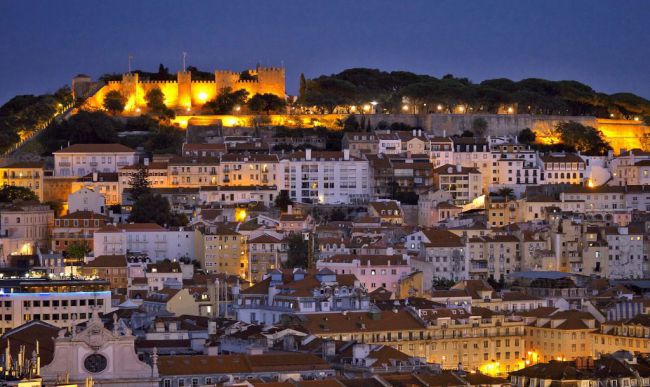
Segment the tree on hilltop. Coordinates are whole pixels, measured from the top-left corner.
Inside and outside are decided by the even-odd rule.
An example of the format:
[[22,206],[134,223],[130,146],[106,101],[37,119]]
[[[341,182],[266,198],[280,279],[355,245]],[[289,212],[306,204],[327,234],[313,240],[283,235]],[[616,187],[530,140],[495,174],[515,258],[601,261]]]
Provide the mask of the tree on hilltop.
[[488,123],[484,118],[480,117],[479,118],[475,118],[472,122],[472,132],[478,137],[484,137],[487,132],[488,127]]
[[530,145],[534,143],[536,139],[536,134],[530,128],[526,128],[522,130],[521,130],[517,138],[519,143],[526,144]]
[[264,111],[269,115],[273,112],[278,112],[286,106],[286,101],[283,99],[273,94],[267,93],[263,94],[255,94],[248,102],[249,109],[254,112],[260,112]]
[[231,114],[236,106],[242,106],[245,104],[249,94],[246,90],[242,89],[235,91],[228,87],[221,89],[215,99],[208,102],[203,107],[214,114]]
[[606,140],[602,132],[592,127],[583,125],[577,122],[570,121],[558,123],[555,128],[554,133],[566,147],[569,147],[588,155],[605,155],[612,148]]
[[114,90],[108,92],[105,96],[103,103],[104,108],[110,112],[114,115],[123,112],[126,104],[126,98],[118,91]]

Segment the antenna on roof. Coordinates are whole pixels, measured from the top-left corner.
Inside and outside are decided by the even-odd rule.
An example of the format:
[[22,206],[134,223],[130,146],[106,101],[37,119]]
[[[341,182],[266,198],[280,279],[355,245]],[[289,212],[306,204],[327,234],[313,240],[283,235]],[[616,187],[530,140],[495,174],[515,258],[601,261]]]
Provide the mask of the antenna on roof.
[[186,72],[186,60],[187,52],[183,51],[182,54],[182,60],[183,72]]

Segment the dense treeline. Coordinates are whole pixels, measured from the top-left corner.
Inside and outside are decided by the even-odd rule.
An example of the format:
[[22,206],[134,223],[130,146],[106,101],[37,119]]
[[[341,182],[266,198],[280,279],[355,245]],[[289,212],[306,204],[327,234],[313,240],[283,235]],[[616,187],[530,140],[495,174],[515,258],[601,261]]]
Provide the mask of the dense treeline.
[[650,101],[630,93],[621,93],[609,95],[596,92],[589,86],[576,81],[554,81],[532,78],[516,81],[503,78],[486,80],[477,84],[466,78],[459,78],[449,74],[441,78],[401,71],[387,72],[375,69],[353,68],[331,75],[308,80],[301,76],[299,101],[305,105],[318,107],[326,111],[331,111],[337,106],[353,105],[360,106],[376,100],[379,111],[400,112],[403,107],[402,97],[406,97],[422,111],[437,112],[439,104],[443,112],[452,112],[455,107],[462,105],[469,111],[475,112],[496,113],[500,106],[511,106],[520,113],[559,115],[592,115],[598,117],[608,117],[612,114],[617,117],[630,118],[634,116],[650,115]]
[[[46,155],[70,144],[81,143],[120,143],[135,148],[141,145],[147,152],[156,153],[179,153],[184,139],[184,132],[179,128],[166,125],[148,116],[130,118],[124,122],[101,112],[92,112],[82,111],[69,119],[50,126],[39,140],[43,146],[42,153]],[[127,132],[138,133],[128,135]]]
[[13,98],[0,107],[0,151],[4,151],[19,141],[21,133],[28,134],[33,131],[41,128],[49,122],[55,115],[72,102],[72,96],[69,87],[64,87],[51,94],[36,95],[20,95]]

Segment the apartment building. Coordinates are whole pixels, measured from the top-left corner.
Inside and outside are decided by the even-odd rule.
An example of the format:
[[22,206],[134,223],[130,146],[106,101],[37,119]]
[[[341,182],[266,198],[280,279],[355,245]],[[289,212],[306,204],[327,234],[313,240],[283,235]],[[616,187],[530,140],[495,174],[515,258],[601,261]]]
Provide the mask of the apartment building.
[[231,186],[272,186],[277,184],[279,161],[277,155],[265,154],[254,154],[250,155],[234,154],[225,154],[221,156],[218,171],[220,181],[218,185]]
[[454,160],[452,164],[461,166],[467,168],[472,168],[476,169],[480,172],[482,180],[482,188],[487,189],[492,180],[491,174],[492,170],[492,156],[489,144],[490,138],[466,137],[454,137],[453,142],[454,149],[453,152]]
[[287,242],[279,236],[280,234],[273,235],[265,233],[249,239],[247,242],[249,264],[248,265],[250,274],[249,275],[250,280],[254,282],[258,282],[262,281],[265,274],[272,270],[277,269],[282,267],[282,263],[286,262],[288,250]]
[[49,278],[28,278],[0,279],[0,313],[2,317],[0,321],[0,331],[5,332],[33,320],[40,320],[61,328],[71,328],[89,319],[94,310],[104,314],[111,311],[111,295],[109,282],[104,280],[50,279]]
[[424,358],[427,362],[440,364],[443,369],[457,369],[461,363],[464,370],[488,371],[492,374],[502,374],[522,368],[524,364],[524,331],[525,325],[522,318],[491,313],[484,310],[472,313],[461,308],[417,307],[396,308],[392,310],[373,310],[369,312],[325,313],[314,313],[286,319],[299,325],[307,332],[320,338],[340,340],[355,340],[366,343],[390,346],[409,355]]
[[429,139],[430,143],[430,159],[434,166],[437,167],[448,164],[454,164],[454,145],[452,139],[448,137],[432,137]]
[[594,330],[598,329],[600,324],[594,316],[587,312],[572,310],[561,311],[555,308],[545,307],[521,313],[527,323],[524,340],[526,353],[530,353],[529,360],[544,362],[555,360],[570,361],[580,357],[588,357],[593,356],[594,340],[591,334]]
[[433,182],[434,186],[443,191],[449,193],[452,197],[453,204],[462,205],[468,203],[482,195],[483,191],[482,186],[482,176],[478,169],[474,168],[466,167],[459,165],[451,165],[447,164],[434,169],[433,172]]
[[53,152],[54,158],[54,172],[55,176],[74,176],[81,177],[93,172],[109,172],[116,173],[120,168],[137,163],[138,159],[135,150],[120,144],[75,144],[66,148]]
[[350,156],[359,158],[364,154],[377,154],[379,148],[378,144],[379,142],[375,134],[370,132],[347,132],[343,134],[342,143],[342,148],[350,150]]
[[592,333],[591,338],[593,341],[593,352],[595,356],[605,354],[612,353],[621,350],[629,351],[633,353],[645,353],[649,352],[650,344],[650,315],[646,314],[639,314],[632,318],[621,321],[607,321],[602,323],[597,331]]
[[327,268],[308,272],[302,269],[284,270],[275,269],[262,281],[244,290],[234,289],[233,293],[237,295],[235,308],[237,319],[247,323],[274,324],[280,322],[280,317],[285,314],[298,315],[306,317],[314,313],[324,312],[332,316],[355,311],[367,312],[371,306],[366,290],[355,276],[351,274],[337,274]]
[[34,192],[38,197],[39,201],[44,201],[43,190],[43,184],[44,168],[45,166],[43,162],[16,162],[0,168],[0,186],[5,185],[19,186],[20,187],[28,188]]
[[379,288],[383,288],[393,293],[397,293],[399,282],[411,273],[410,260],[408,256],[399,254],[377,255],[362,255],[338,254],[330,257],[318,260],[316,264],[317,269],[323,269],[327,268],[337,274],[353,274],[369,292],[375,291]]
[[539,180],[539,184],[581,184],[585,182],[588,177],[586,172],[587,168],[585,161],[580,155],[569,153],[552,153],[539,156],[540,164],[542,169],[541,176]]
[[118,255],[127,254],[127,252],[140,253],[147,256],[154,261],[166,259],[178,259],[184,257],[194,257],[195,252],[194,231],[181,229],[177,230],[166,229],[154,223],[131,223],[127,224],[108,225],[95,231],[93,237],[94,255]]
[[76,211],[63,216],[54,220],[54,226],[52,230],[52,242],[51,249],[56,252],[63,252],[70,246],[75,244],[86,245],[93,252],[94,242],[93,237],[95,231],[103,228],[110,223],[110,217],[90,211]]
[[110,289],[124,289],[128,288],[129,284],[128,267],[126,255],[103,255],[92,258],[92,260],[84,264],[80,270],[81,274],[86,277],[95,277],[110,282]]
[[54,212],[49,205],[26,202],[20,203],[4,203],[0,204],[0,235],[8,239],[14,240],[18,243],[41,247],[42,248],[49,249],[50,235],[54,222]]
[[345,149],[341,152],[321,151],[314,151],[307,149],[303,151],[285,155],[280,160],[278,179],[278,185],[281,190],[287,190],[292,200],[298,202],[328,204],[351,203],[361,203],[369,200],[371,192],[368,161],[350,156],[349,150]]
[[172,157],[168,163],[168,182],[171,187],[190,187],[213,186],[219,185],[218,173],[219,167],[219,158],[213,157]]
[[273,206],[279,193],[278,187],[274,185],[236,186],[227,186],[222,185],[218,186],[205,186],[200,188],[199,195],[200,202],[209,204],[216,203],[228,205],[247,204],[253,202],[258,202],[268,206]]
[[69,192],[76,192],[84,188],[92,190],[99,193],[104,196],[106,204],[109,206],[121,203],[122,197],[122,189],[119,182],[118,173],[106,172],[95,172],[79,178],[72,182]]
[[207,227],[202,234],[197,235],[200,247],[197,250],[197,257],[204,269],[211,273],[224,273],[238,276],[249,279],[249,273],[247,251],[247,237],[230,228],[223,225],[219,225],[215,227]]

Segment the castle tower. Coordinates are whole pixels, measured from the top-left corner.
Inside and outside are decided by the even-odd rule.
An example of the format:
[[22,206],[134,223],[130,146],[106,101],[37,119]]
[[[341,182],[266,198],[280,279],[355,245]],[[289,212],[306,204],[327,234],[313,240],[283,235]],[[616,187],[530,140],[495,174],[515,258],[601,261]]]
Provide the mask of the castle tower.
[[135,110],[136,106],[138,85],[139,81],[139,73],[125,73],[122,77],[121,88],[120,93],[125,97],[127,101],[125,107],[125,111],[131,111]]
[[215,81],[217,94],[222,89],[230,87],[234,91],[238,89],[236,85],[240,78],[240,74],[232,71],[220,70],[216,70],[214,74],[215,74]]
[[285,72],[284,68],[269,68],[259,67],[256,69],[259,85],[259,89],[261,93],[269,93],[274,94],[283,99],[284,99],[286,94],[285,87]]
[[185,109],[191,108],[192,104],[191,83],[191,72],[177,72],[178,94],[178,107]]
[[91,77],[85,74],[79,74],[72,79],[72,84],[71,88],[74,100],[84,98],[89,91],[92,85],[92,81]]

